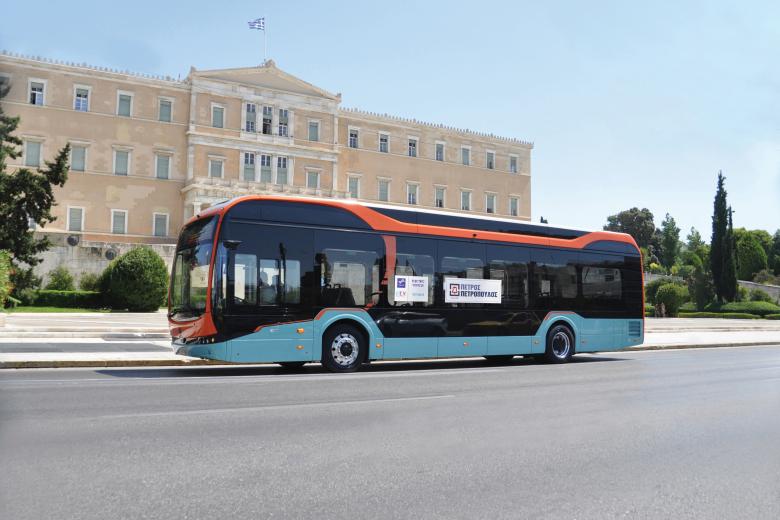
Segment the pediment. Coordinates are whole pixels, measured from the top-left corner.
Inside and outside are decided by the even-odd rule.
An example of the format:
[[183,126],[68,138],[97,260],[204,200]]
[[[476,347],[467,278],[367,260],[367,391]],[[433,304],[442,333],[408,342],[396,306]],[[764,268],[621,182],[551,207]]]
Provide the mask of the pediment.
[[192,71],[190,75],[205,78],[209,78],[231,83],[235,83],[253,87],[266,88],[310,96],[336,100],[340,100],[340,95],[331,93],[296,77],[277,68],[271,59],[266,64],[256,67],[211,70],[205,71]]

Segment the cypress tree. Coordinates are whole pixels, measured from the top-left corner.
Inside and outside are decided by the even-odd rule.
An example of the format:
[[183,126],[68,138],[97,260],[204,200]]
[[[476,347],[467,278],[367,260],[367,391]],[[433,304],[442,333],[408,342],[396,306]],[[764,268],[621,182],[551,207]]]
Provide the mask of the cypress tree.
[[714,210],[712,220],[712,231],[710,255],[710,266],[716,295],[719,301],[723,301],[726,292],[724,278],[724,260],[726,237],[728,230],[728,210],[726,202],[726,192],[724,186],[725,179],[720,170],[718,174],[717,188],[714,203]]

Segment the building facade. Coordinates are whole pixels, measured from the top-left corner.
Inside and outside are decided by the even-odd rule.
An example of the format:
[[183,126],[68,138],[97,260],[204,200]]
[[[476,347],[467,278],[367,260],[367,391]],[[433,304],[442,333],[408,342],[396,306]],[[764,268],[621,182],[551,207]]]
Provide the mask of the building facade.
[[152,246],[170,263],[178,231],[186,220],[213,203],[244,194],[267,193],[300,196],[345,198],[529,220],[531,215],[530,170],[532,143],[342,107],[340,97],[284,72],[271,61],[257,67],[201,71],[192,68],[187,78],[180,80],[3,53],[0,57],[0,75],[11,82],[10,92],[1,101],[5,113],[22,118],[16,134],[23,142],[23,155],[9,164],[11,168],[40,166],[66,144],[71,144],[71,168],[67,184],[56,192],[55,221],[37,232],[48,233],[54,245],[39,268],[41,274],[63,263],[74,272],[99,272],[112,257],[139,243]]

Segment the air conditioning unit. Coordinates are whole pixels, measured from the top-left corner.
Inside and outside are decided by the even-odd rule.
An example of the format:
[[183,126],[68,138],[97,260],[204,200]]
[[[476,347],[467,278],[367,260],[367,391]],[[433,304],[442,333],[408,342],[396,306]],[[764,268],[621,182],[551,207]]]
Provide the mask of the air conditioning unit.
[[70,235],[67,237],[67,241],[68,245],[72,246],[76,246],[79,244],[80,240],[80,236],[78,235]]
[[114,249],[112,248],[105,251],[105,258],[110,261],[111,261],[116,258],[118,252]]

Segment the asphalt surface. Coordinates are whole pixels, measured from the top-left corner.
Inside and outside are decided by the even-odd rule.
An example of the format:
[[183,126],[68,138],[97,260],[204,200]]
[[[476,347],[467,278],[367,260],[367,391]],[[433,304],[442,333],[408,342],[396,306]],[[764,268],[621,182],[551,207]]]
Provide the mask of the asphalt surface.
[[292,373],[273,367],[15,370],[0,371],[0,519],[230,518],[780,518],[780,347],[744,347],[587,355],[568,365],[543,365],[520,359],[507,366],[470,361],[377,364],[356,375],[332,375],[313,365]]

